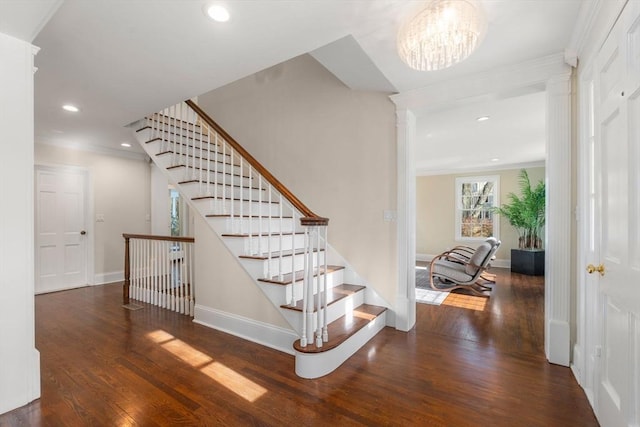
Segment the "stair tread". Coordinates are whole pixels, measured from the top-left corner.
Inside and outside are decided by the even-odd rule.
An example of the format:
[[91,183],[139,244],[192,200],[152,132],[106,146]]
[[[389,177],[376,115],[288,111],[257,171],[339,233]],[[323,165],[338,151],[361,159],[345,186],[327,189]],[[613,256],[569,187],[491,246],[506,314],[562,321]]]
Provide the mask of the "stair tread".
[[[229,214],[208,214],[204,217],[211,218],[241,218],[264,219],[279,219],[280,217],[264,215],[247,215],[245,214],[241,216],[237,215],[234,215],[233,217]],[[282,219],[291,219],[294,217],[290,216],[283,216]]]
[[[264,260],[270,259],[268,254],[262,254],[260,255],[239,255],[239,258],[247,259]],[[281,252],[277,251],[271,252],[271,258],[277,258],[291,256],[291,249],[285,250]],[[300,255],[304,254],[304,249],[295,249],[295,255]],[[325,252],[322,248],[320,252]],[[317,250],[312,251],[317,253]]]
[[[192,122],[181,119],[179,119],[175,117],[157,112],[158,113],[154,113],[150,116],[146,117],[147,120],[155,121],[159,122],[161,121],[166,123],[164,120],[169,119],[171,124],[179,122],[180,123],[185,123],[189,125],[194,125],[194,123]],[[195,123],[195,126],[199,128],[201,127],[199,124]]]
[[[330,305],[338,301],[356,293],[367,288],[361,285],[346,284],[342,284],[329,289],[328,292],[327,305]],[[299,300],[294,306],[290,305],[281,305],[281,308],[302,312],[303,308],[303,301]],[[324,292],[321,293],[321,299],[323,296]],[[315,306],[314,311],[315,313]]]
[[[230,157],[232,155],[229,153],[224,153],[218,149],[218,150],[205,149],[201,151],[203,151],[208,152],[215,155],[216,153],[220,156]],[[160,137],[155,137],[146,141],[145,140],[145,144],[149,144],[156,141],[166,141],[173,145],[177,141],[170,141],[164,138]],[[177,143],[178,145],[192,149],[195,147],[190,144],[182,143]],[[193,140],[193,137],[187,136],[183,136],[183,138]],[[194,148],[198,151],[202,150],[197,147]],[[139,130],[145,130],[144,129]]]
[[[225,233],[220,235],[223,237],[244,238],[250,237],[254,237],[257,238],[261,236],[259,234],[237,233]],[[276,232],[272,233],[262,233],[262,237],[279,236],[280,236],[280,232]],[[296,233],[288,232],[283,232],[282,234],[283,236],[288,235],[296,234],[297,235],[302,235],[305,233],[301,231],[302,232],[294,232]]]
[[[229,200],[246,202],[250,202],[249,201],[248,199],[244,199],[236,198],[231,199],[227,197],[217,196],[219,197],[211,196],[198,196],[196,197],[192,197],[191,200],[194,201],[210,199]],[[264,201],[264,200],[261,202],[257,200],[251,200],[252,203],[265,203],[278,204],[278,201]]]
[[[224,172],[225,175],[229,175],[231,176],[244,178],[253,179],[253,177],[243,174],[241,177],[238,173],[234,173]],[[184,164],[179,164],[177,165],[167,166],[166,169],[170,170],[178,168],[188,167]],[[188,166],[193,169],[199,170],[202,169],[197,166],[193,167],[194,166]],[[208,172],[213,173],[224,173],[221,171],[217,171],[211,170]]]
[[[233,187],[245,189],[257,190],[266,191],[266,189],[257,187],[242,186],[238,184],[235,184],[225,183],[224,186],[228,187],[232,186]],[[201,182],[197,179],[192,179],[188,180],[180,181],[177,183],[181,185],[199,183]],[[216,183],[211,181],[208,182],[204,181],[200,183],[204,185],[208,184],[212,185],[216,185]],[[218,182],[217,185],[224,185],[220,182]]]
[[386,307],[372,305],[366,304],[362,304],[354,309],[352,314],[343,316],[328,325],[329,342],[323,343],[322,347],[318,348],[310,338],[306,347],[301,347],[300,340],[294,341],[294,349],[299,352],[304,353],[319,353],[328,351],[335,348],[366,326],[372,321],[386,311]]
[[[279,276],[275,276],[270,279],[266,278],[259,278],[258,281],[268,283],[283,285],[287,285],[292,283],[294,277],[292,273],[287,273],[282,276],[282,280],[277,277]],[[330,273],[341,270],[345,268],[344,266],[328,265],[326,272]],[[295,272],[295,281],[300,283],[303,279],[304,273],[303,269]],[[324,268],[322,267],[314,272],[314,277],[318,275],[318,270],[320,271],[320,274],[324,273]]]
[[217,163],[228,166],[233,167],[238,167],[242,166],[238,163],[231,163],[225,160],[220,159],[216,160],[215,158],[211,159],[212,158],[202,158],[196,155],[186,153],[182,153],[176,152],[172,150],[166,150],[158,152],[154,155],[158,156],[162,156],[172,154],[177,154],[178,156],[182,156],[199,160],[201,160],[204,162],[208,161],[209,162]]

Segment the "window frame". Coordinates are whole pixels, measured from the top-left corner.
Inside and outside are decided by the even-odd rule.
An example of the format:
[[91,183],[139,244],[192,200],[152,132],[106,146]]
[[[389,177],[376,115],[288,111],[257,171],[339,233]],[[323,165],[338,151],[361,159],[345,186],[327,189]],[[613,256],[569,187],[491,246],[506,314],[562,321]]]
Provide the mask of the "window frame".
[[[455,241],[466,242],[476,242],[483,241],[490,236],[476,237],[468,237],[462,236],[462,229],[461,231],[463,210],[462,205],[462,186],[464,183],[485,182],[493,182],[493,206],[500,206],[500,175],[483,175],[481,176],[459,176],[455,178]],[[495,213],[491,213],[493,230],[492,236],[500,240],[500,219]]]

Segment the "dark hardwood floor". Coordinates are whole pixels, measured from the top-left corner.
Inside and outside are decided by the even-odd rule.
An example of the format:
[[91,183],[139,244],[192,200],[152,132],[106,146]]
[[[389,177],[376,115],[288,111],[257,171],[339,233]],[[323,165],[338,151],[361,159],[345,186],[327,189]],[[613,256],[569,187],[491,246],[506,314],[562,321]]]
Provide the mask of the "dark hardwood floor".
[[568,368],[547,364],[543,354],[543,285],[542,280],[493,269],[499,276],[493,294],[482,311],[445,305],[437,306],[418,304],[416,327],[407,334],[387,327],[334,373],[316,380],[305,380],[295,376],[293,357],[193,323],[187,317],[149,306],[135,312],[121,308],[121,286],[107,285],[36,296],[36,344],[41,353],[42,398],[26,406],[0,416],[0,426],[182,426],[249,425],[298,426],[326,425],[341,426],[597,426],[587,399]]

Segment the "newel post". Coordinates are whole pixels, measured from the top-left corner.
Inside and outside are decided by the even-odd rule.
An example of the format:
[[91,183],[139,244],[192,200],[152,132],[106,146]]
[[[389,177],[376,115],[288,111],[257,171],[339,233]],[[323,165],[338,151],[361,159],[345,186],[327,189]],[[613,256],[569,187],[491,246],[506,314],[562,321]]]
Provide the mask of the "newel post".
[[[304,268],[303,281],[303,319],[302,334],[300,342],[303,348],[309,343],[314,343],[317,348],[321,348],[324,342],[329,341],[326,310],[327,306],[327,233],[328,219],[319,217],[302,217],[301,224],[305,230]],[[315,298],[314,302],[314,275],[316,277]]]
[[130,276],[130,238],[124,234],[125,242],[124,267],[124,273],[123,296],[123,305],[127,306],[129,304]]

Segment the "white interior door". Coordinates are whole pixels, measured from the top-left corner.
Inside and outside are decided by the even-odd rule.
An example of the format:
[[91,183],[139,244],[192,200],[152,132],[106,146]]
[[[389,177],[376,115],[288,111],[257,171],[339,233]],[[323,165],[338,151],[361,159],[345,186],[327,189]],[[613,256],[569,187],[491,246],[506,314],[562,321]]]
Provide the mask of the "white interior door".
[[36,167],[36,217],[35,232],[36,239],[35,270],[35,290],[37,294],[87,285],[87,251],[85,193],[87,185],[86,173],[79,170]]
[[595,170],[599,179],[599,259],[592,262],[605,268],[602,277],[597,272],[598,302],[597,324],[599,328],[597,352],[600,360],[596,372],[596,409],[598,418],[602,426],[640,426],[640,157],[640,2],[630,0],[597,57],[597,84],[596,161]]

